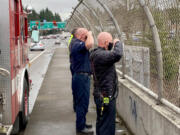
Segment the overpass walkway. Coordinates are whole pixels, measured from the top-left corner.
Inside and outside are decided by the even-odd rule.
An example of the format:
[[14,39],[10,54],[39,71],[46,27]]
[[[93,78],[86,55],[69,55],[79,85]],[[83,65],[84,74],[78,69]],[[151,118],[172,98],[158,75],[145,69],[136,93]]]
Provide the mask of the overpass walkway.
[[[71,75],[69,69],[69,65],[67,49],[63,48],[58,48],[55,52],[53,56],[48,69],[43,83],[40,90],[33,110],[28,124],[26,130],[24,131],[24,135],[74,135],[76,134],[75,125],[75,113],[73,112],[72,101],[71,79]],[[91,95],[91,102],[89,108],[89,112],[87,118],[87,122],[93,124],[94,130],[95,131],[96,114],[95,109],[94,103],[92,99],[92,93]],[[119,135],[121,134],[123,127],[117,126],[120,129],[118,134]]]

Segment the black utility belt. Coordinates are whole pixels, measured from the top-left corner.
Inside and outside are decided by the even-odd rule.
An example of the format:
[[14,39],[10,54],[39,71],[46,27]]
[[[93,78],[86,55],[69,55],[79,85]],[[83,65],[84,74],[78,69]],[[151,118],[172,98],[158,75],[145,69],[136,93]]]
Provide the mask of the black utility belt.
[[98,93],[93,93],[94,97],[97,98],[104,99],[102,98],[107,97],[111,100],[110,101],[115,99],[117,98],[113,95],[115,94],[108,94],[105,92],[100,92]]
[[99,95],[101,96],[94,96],[94,97],[99,99],[103,106],[105,106],[109,105],[110,102],[116,99],[114,98],[116,97],[109,96],[105,96]]
[[90,73],[84,72],[77,72],[79,73],[75,73],[78,74],[83,75],[90,76]]

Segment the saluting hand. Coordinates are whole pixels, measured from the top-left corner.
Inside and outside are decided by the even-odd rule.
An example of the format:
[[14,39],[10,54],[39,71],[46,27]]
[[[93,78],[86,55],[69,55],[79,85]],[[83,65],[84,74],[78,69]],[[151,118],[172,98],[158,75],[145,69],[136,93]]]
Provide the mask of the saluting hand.
[[89,31],[87,34],[86,47],[88,49],[92,48],[94,45],[94,39],[92,35],[92,31]]
[[89,31],[87,36],[92,36],[92,31]]
[[114,42],[113,42],[115,46],[116,42],[121,41],[118,39],[114,39]]

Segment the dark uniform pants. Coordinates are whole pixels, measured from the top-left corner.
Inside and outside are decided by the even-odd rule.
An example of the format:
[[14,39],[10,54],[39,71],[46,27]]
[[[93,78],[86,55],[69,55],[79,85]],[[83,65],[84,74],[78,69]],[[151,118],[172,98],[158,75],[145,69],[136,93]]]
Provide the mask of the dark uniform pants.
[[116,101],[115,99],[111,101],[110,102],[108,106],[104,107],[104,110],[102,116],[101,113],[101,108],[102,104],[100,98],[96,98],[96,97],[94,98],[96,105],[97,116],[96,127],[96,135],[115,135],[115,123],[116,107]]
[[85,128],[86,120],[86,115],[88,111],[89,102],[90,92],[90,77],[88,75],[76,74],[76,72],[73,76],[72,80],[72,84],[73,94],[75,102],[76,118],[76,130],[79,131],[83,130]]

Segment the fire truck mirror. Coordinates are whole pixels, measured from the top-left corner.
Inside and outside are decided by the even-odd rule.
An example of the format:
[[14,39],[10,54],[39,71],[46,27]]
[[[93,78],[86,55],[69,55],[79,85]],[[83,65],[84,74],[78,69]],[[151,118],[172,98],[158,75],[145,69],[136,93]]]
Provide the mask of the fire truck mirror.
[[27,8],[27,13],[30,14],[31,14],[33,9],[31,5],[28,5]]

